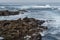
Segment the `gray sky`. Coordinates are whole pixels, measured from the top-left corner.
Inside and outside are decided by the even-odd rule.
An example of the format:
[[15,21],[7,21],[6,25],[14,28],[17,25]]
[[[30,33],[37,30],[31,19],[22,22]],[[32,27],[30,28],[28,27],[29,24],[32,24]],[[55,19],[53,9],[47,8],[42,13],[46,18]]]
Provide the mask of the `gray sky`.
[[7,3],[12,3],[10,2],[15,3],[19,3],[23,2],[21,3],[26,2],[60,2],[60,0],[0,0],[0,3],[4,3],[2,2]]

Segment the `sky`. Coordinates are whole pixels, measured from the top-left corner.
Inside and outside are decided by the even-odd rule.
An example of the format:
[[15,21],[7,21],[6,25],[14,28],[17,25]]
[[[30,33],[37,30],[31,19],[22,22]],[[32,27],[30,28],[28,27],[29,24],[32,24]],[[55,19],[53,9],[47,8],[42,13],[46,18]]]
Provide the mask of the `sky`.
[[21,3],[32,2],[32,3],[37,2],[35,3],[42,2],[60,2],[60,0],[0,0],[0,3]]

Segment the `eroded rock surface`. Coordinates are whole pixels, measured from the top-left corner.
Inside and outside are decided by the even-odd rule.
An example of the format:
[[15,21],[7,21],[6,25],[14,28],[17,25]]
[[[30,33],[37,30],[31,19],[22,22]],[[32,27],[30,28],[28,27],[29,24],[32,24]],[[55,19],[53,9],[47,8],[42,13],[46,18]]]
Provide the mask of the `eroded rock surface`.
[[44,32],[42,31],[47,29],[47,27],[43,26],[40,25],[42,24],[46,21],[42,20],[38,20],[33,18],[28,18],[26,17],[22,19],[21,18],[17,20],[8,20],[0,21],[0,36],[5,38],[3,39],[6,40],[41,40],[42,36],[41,38],[41,34],[38,33],[42,32]]

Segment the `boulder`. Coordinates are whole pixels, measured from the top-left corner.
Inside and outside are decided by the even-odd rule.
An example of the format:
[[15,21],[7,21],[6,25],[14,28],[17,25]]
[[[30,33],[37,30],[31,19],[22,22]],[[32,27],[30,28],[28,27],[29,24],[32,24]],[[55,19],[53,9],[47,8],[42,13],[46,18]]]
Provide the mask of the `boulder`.
[[[0,21],[0,36],[5,38],[3,39],[6,40],[41,40],[42,39],[41,34],[38,33],[42,32],[44,32],[42,31],[48,28],[44,26],[41,26],[41,24],[42,24],[46,21],[42,20],[39,20],[32,18],[24,17],[26,18],[21,19],[21,18],[17,20],[6,20]],[[39,21],[40,23],[37,22]],[[39,24],[40,26],[37,25]],[[35,34],[35,35],[34,36],[34,34]],[[28,36],[27,37],[27,35],[28,35]]]

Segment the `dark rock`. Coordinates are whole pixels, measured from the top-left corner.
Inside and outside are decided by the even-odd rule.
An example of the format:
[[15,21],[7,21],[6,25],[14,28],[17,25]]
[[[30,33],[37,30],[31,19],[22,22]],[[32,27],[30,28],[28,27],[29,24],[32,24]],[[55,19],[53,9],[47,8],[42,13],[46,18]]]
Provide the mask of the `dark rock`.
[[[42,23],[46,22],[42,20],[37,20],[37,19],[25,17],[25,19],[24,17],[21,21],[21,18],[17,20],[8,20],[0,21],[0,36],[4,37],[4,40],[25,40],[29,38],[29,40],[41,40],[41,38],[42,38],[40,34],[38,34],[38,33],[43,31],[43,30],[47,29],[47,27],[43,26],[41,26]],[[24,38],[26,35],[31,36],[31,38],[28,37]],[[37,33],[35,36],[32,35],[34,34]],[[41,25],[39,27],[38,25],[39,24]],[[41,21],[42,21],[42,22],[41,23]],[[39,23],[38,22],[39,21]],[[41,30],[42,30],[42,31],[41,31]]]
[[15,15],[19,14],[19,11],[8,11],[8,14],[11,15]]
[[42,20],[37,20],[37,24],[41,25],[42,24],[46,21]]
[[0,16],[8,15],[8,10],[2,10],[4,11],[0,11]]
[[26,10],[20,10],[18,11],[29,12]]
[[1,11],[0,12],[0,16],[5,16],[14,15],[18,15],[20,13],[21,14],[25,14],[23,13],[28,11],[24,10],[12,11],[7,10],[3,10]]
[[36,39],[38,40],[42,40],[42,36],[40,34],[36,36]]
[[4,23],[3,26],[9,25],[11,23]]
[[42,38],[41,34],[39,34],[32,36],[33,37],[29,40],[42,40]]

